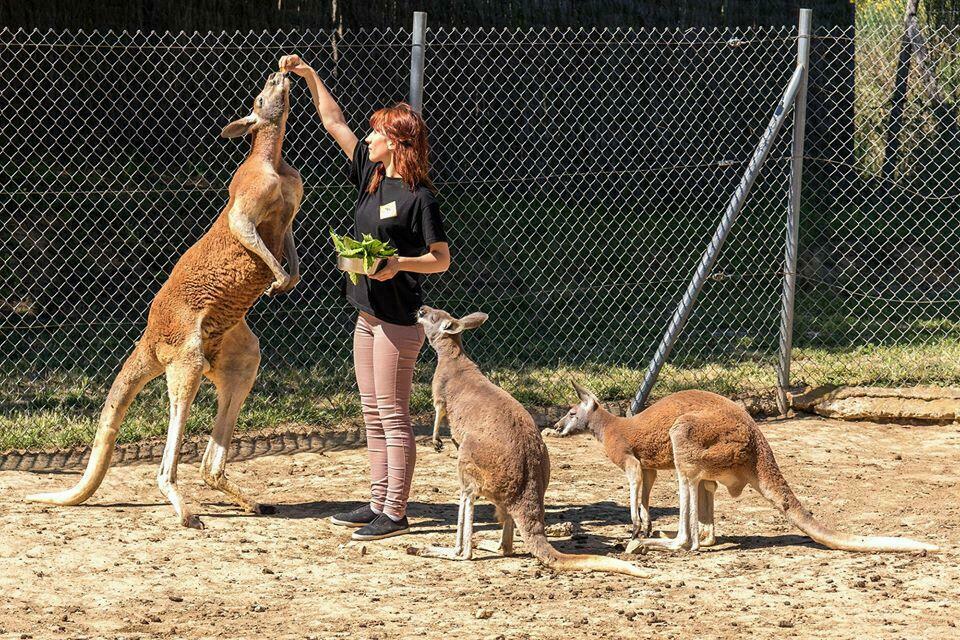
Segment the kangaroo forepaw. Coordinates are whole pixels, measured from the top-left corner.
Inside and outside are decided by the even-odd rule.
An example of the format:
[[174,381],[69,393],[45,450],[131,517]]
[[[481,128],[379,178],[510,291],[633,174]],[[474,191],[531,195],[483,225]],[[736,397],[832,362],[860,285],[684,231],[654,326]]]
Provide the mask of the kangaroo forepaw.
[[204,524],[199,517],[193,514],[185,514],[182,519],[183,526],[195,529],[202,530],[206,527]]
[[285,274],[273,282],[266,291],[266,295],[271,296],[278,294],[285,293],[293,288],[296,283],[291,276]]
[[443,441],[439,438],[437,438],[432,441],[435,451],[439,453],[443,450],[444,446]]

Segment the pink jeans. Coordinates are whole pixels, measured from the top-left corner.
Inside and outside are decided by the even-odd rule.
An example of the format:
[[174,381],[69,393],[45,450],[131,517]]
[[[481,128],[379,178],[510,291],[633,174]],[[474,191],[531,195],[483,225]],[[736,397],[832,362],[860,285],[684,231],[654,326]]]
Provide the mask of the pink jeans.
[[357,381],[361,397],[371,471],[371,508],[399,519],[405,515],[416,459],[415,441],[409,413],[409,402],[415,363],[424,340],[424,331],[419,325],[407,326],[384,322],[362,311],[358,318],[354,335],[354,361]]

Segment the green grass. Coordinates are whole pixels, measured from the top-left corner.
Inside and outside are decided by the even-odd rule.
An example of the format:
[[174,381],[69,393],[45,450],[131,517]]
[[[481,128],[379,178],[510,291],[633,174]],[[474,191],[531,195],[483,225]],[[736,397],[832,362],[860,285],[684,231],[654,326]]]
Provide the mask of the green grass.
[[[793,380],[821,383],[891,386],[915,384],[960,384],[960,339],[944,338],[917,345],[870,345],[840,349],[799,347],[794,351]],[[0,416],[0,450],[58,447],[90,444],[105,392],[104,385],[82,375],[61,372],[36,381],[31,401],[14,406],[14,399],[24,395],[23,385],[0,384],[0,402],[17,409]],[[359,421],[359,400],[349,368],[332,371],[320,368],[273,370],[264,368],[241,414],[237,432],[290,427],[329,429]],[[572,378],[591,388],[605,400],[623,400],[632,397],[643,377],[644,369],[597,364],[516,368],[504,367],[487,370],[488,375],[528,407],[563,406],[575,401],[569,382]],[[745,392],[768,393],[775,387],[775,356],[758,356],[736,362],[670,363],[663,368],[654,396],[690,388],[708,389],[731,397]],[[165,436],[167,424],[167,403],[163,379],[152,382],[136,400],[119,434],[120,443]],[[208,433],[217,407],[212,385],[205,383],[193,407],[187,430],[188,435]],[[431,412],[429,363],[423,363],[418,370],[410,407],[415,414]],[[13,380],[13,376],[5,375],[2,380]]]
[[960,385],[960,340],[953,338],[942,338],[925,344],[913,345],[880,345],[868,344],[849,349],[827,349],[803,348],[794,350],[791,380],[819,384],[841,384],[859,386],[910,386],[920,384],[937,386]]
[[[100,382],[94,383],[85,375],[60,372],[36,381],[30,401],[16,402],[25,395],[22,386],[0,385],[3,404],[12,409],[0,417],[0,450],[20,448],[65,447],[92,442],[107,387]],[[320,428],[340,425],[359,415],[359,399],[340,374],[306,369],[280,371],[262,370],[255,387],[244,407],[238,423],[238,431],[282,428],[291,425],[309,425]],[[119,442],[130,442],[164,436],[167,428],[167,401],[165,384],[161,378],[150,383],[134,401],[118,437]],[[193,405],[187,428],[187,435],[209,432],[216,410],[215,391],[213,385],[205,381]],[[4,375],[3,380],[13,380],[13,375]]]

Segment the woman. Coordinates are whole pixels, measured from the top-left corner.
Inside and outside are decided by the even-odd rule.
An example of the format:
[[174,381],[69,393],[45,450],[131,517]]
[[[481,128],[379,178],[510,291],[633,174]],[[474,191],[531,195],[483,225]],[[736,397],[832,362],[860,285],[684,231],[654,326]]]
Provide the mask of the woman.
[[314,70],[295,55],[282,56],[279,69],[305,78],[324,126],[350,160],[349,175],[358,192],[355,210],[355,237],[368,233],[398,249],[373,276],[359,278],[358,285],[346,284],[346,298],[359,312],[354,334],[354,364],[361,397],[371,471],[371,502],[349,512],[335,514],[331,519],[334,524],[358,528],[351,537],[361,540],[375,540],[408,532],[406,509],[416,457],[415,442],[409,414],[409,401],[415,362],[424,341],[423,329],[416,322],[416,312],[422,304],[420,285],[422,274],[446,272],[450,263],[450,254],[439,209],[429,177],[427,130],[422,117],[404,102],[376,111],[370,119],[371,131],[361,144],[346,122],[343,113]]

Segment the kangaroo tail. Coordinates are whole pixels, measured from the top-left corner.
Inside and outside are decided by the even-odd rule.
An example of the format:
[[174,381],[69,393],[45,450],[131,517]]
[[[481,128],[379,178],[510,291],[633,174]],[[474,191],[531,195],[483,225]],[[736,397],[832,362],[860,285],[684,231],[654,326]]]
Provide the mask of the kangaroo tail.
[[545,565],[556,570],[565,571],[597,571],[622,574],[645,578],[653,577],[650,573],[631,563],[615,558],[597,555],[579,554],[566,554],[558,551],[550,543],[545,535],[542,517],[536,518],[521,515],[514,517],[525,543],[535,557]]
[[761,494],[782,511],[789,521],[814,540],[832,549],[863,552],[901,552],[938,551],[937,546],[905,538],[893,537],[853,535],[837,531],[823,525],[801,504],[787,483],[773,457],[772,451],[764,439],[758,445],[757,488]]
[[110,389],[100,417],[98,429],[87,466],[82,477],[75,486],[64,491],[29,495],[25,500],[60,505],[76,505],[82,503],[95,493],[102,482],[110,465],[119,428],[130,404],[146,383],[159,375],[163,371],[158,362],[139,345],[125,362]]

